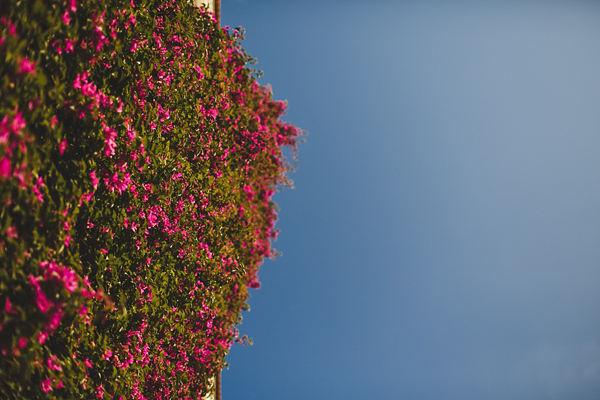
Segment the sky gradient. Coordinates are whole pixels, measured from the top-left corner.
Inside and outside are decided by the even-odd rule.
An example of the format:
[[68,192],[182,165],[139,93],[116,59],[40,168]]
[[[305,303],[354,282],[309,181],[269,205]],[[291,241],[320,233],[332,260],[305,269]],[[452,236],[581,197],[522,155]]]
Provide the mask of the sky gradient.
[[296,189],[278,193],[280,235],[275,247],[284,254],[274,262],[266,261],[259,274],[263,288],[254,291],[240,331],[255,339],[252,347],[235,345],[227,359],[231,367],[222,374],[224,400],[387,399],[534,399],[597,400],[600,396],[600,18],[600,4],[592,1],[364,1],[222,0],[222,24],[246,28],[245,49],[259,61],[255,68],[265,71],[260,83],[272,85],[275,99],[289,100],[289,113],[283,118],[309,133],[299,150],[298,170],[292,174]]

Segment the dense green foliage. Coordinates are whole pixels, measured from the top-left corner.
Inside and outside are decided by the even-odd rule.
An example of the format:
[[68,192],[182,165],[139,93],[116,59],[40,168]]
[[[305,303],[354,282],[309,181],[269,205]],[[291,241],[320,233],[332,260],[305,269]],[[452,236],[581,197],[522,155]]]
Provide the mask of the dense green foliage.
[[210,377],[224,365],[224,357],[237,337],[236,324],[246,304],[248,287],[258,287],[257,271],[264,258],[274,256],[269,242],[275,237],[275,206],[270,199],[277,187],[287,182],[282,146],[295,147],[299,130],[279,120],[286,104],[272,100],[270,90],[260,86],[245,65],[250,59],[240,47],[241,32],[220,30],[211,14],[181,1],[133,0],[127,4],[116,0],[0,0],[0,398],[197,398],[207,392]]

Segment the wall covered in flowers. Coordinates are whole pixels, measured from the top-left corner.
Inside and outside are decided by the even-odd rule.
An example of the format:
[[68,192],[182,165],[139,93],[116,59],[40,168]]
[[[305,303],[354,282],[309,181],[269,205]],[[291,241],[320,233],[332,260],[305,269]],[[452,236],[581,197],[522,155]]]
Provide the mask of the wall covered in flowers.
[[285,145],[295,149],[300,130],[280,120],[286,103],[273,100],[270,90],[257,84],[255,74],[245,66],[251,59],[241,47],[242,31],[219,29],[213,15],[182,0],[0,0],[0,398],[96,398],[151,399],[196,398],[208,392],[209,378],[224,366],[224,357],[237,338],[236,324],[247,303],[248,288],[258,288],[257,270],[265,257],[275,256],[270,242],[276,237],[274,191],[289,183],[285,175],[289,168],[282,152]]

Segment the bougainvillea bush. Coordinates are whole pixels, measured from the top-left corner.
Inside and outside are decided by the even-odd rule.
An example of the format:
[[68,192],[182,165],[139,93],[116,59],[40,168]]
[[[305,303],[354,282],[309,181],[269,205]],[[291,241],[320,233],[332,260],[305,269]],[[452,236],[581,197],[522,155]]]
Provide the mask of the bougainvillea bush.
[[257,271],[264,258],[274,256],[270,241],[276,236],[273,192],[286,181],[288,166],[282,152],[284,145],[294,149],[300,131],[280,120],[286,104],[273,100],[270,90],[259,85],[253,73],[245,67],[250,58],[240,47],[241,31],[219,29],[212,14],[180,0],[22,0],[0,0],[0,398],[150,398],[154,399],[197,398],[209,391],[209,380],[224,364],[224,357],[237,338],[236,324],[246,304],[248,288],[258,288]]

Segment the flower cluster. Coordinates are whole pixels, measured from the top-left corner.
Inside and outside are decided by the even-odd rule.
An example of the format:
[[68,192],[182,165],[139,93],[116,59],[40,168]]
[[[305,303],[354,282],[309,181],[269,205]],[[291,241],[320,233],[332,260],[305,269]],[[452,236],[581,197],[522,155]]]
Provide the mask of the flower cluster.
[[286,104],[272,99],[271,89],[260,86],[246,64],[252,60],[241,47],[242,30],[219,29],[212,14],[183,0],[139,0],[123,1],[71,0],[23,1],[0,0],[0,147],[0,311],[0,398],[199,398],[211,388],[209,378],[224,365],[224,358],[234,342],[248,343],[248,338],[238,339],[236,325],[247,306],[248,288],[260,288],[257,272],[264,258],[276,255],[270,244],[276,236],[276,207],[271,198],[278,188],[290,183],[285,174],[291,168],[282,153],[285,145],[295,150],[300,130],[280,120]]

